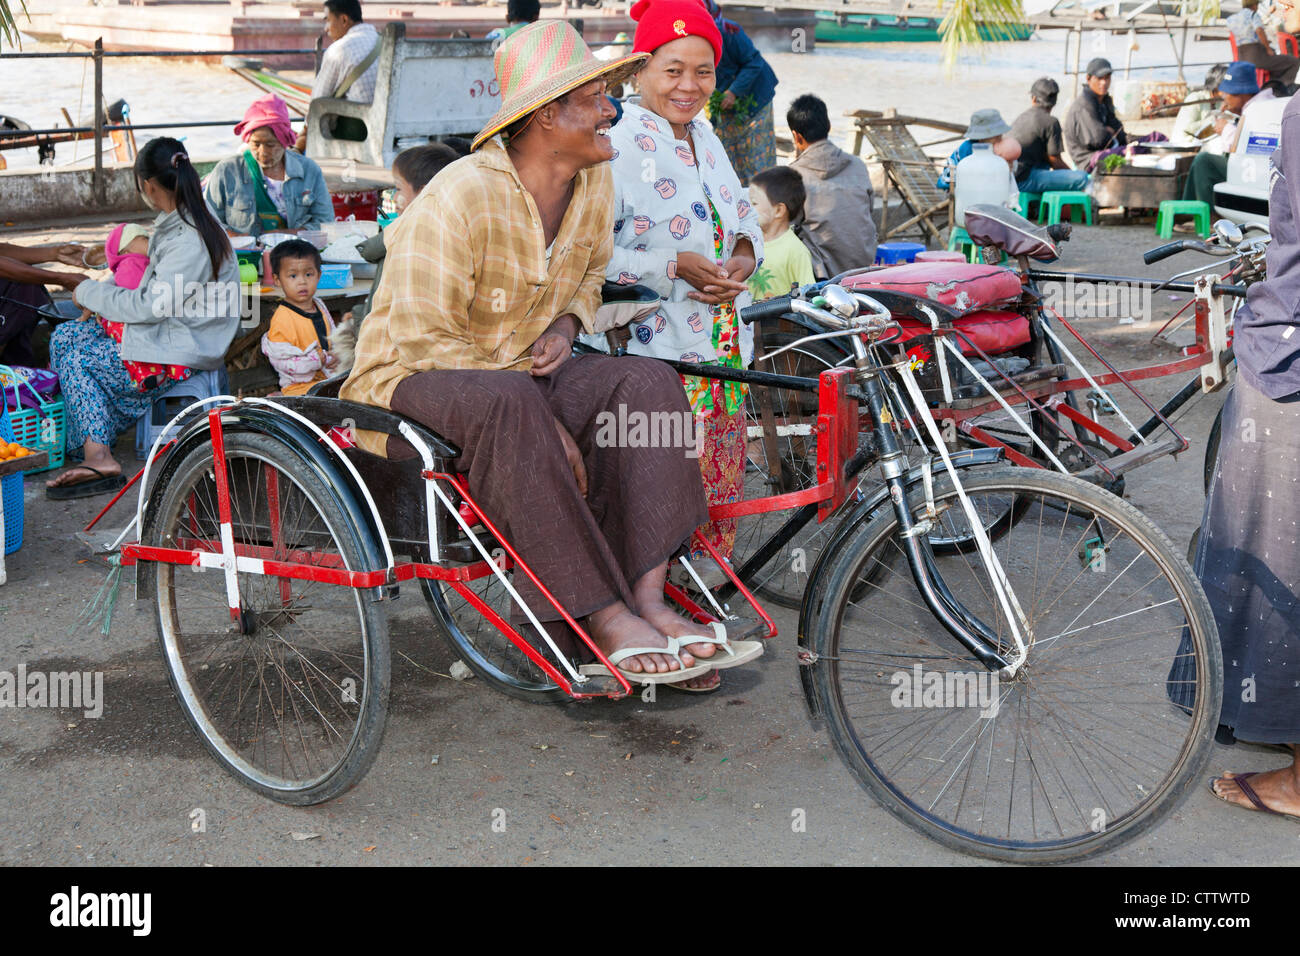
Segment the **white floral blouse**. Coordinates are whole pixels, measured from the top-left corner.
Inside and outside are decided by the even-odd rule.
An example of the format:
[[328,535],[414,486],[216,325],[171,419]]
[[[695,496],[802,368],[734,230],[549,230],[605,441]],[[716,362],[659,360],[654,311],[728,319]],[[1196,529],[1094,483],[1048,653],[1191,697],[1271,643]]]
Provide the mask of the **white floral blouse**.
[[[611,132],[615,189],[615,248],[607,270],[607,280],[624,284],[642,284],[656,291],[664,300],[657,314],[632,327],[633,338],[628,350],[641,355],[700,363],[748,366],[753,358],[753,331],[738,320],[735,311],[753,302],[747,290],[735,298],[733,308],[710,306],[687,297],[694,287],[676,276],[676,255],[689,250],[719,263],[731,257],[737,238],[750,238],[758,264],[762,264],[762,234],[746,189],[741,186],[719,139],[708,124],[697,118],[687,126],[695,154],[684,140],[676,140],[669,122],[637,104],[625,104],[622,118]],[[691,394],[694,407],[713,407],[703,394]]]

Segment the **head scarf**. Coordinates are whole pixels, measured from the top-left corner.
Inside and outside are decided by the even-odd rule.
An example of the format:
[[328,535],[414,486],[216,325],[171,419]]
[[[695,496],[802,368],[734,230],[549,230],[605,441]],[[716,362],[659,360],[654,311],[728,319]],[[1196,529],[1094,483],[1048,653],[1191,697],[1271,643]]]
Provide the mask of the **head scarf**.
[[689,36],[702,37],[712,46],[715,56],[715,66],[721,61],[722,41],[718,26],[703,4],[696,0],[638,0],[628,15],[638,23],[634,38],[633,49],[635,53],[652,53],[659,47],[674,40]]
[[264,127],[269,128],[286,149],[292,147],[297,140],[290,123],[287,106],[281,98],[273,94],[269,94],[254,101],[247,110],[242,121],[234,127],[234,132],[247,142],[253,132]]

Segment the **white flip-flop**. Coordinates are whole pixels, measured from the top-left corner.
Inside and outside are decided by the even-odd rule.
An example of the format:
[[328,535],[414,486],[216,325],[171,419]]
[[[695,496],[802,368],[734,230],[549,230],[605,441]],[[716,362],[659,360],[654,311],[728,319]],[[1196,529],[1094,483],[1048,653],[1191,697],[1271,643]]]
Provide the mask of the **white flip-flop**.
[[[763,653],[762,643],[758,641],[727,642],[725,625],[715,621],[711,625],[713,636],[691,635],[678,638],[667,637],[667,648],[642,647],[621,649],[607,656],[610,662],[629,682],[642,685],[675,683],[701,676],[711,670],[734,667],[755,659]],[[633,672],[617,666],[622,662],[632,657],[646,654],[663,654],[676,659],[681,667],[677,670],[665,672]],[[697,643],[710,643],[718,645],[727,655],[715,654],[708,658],[696,658],[697,664],[687,668],[681,660],[680,653],[685,646]],[[603,663],[581,665],[578,672],[585,676],[612,676]]]

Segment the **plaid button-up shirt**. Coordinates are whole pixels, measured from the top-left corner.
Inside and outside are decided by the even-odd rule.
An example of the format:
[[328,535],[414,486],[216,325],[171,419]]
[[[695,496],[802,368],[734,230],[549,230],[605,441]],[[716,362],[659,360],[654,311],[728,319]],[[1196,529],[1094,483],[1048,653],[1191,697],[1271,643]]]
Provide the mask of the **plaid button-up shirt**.
[[541,218],[531,194],[524,187],[499,138],[494,138],[474,153],[444,168],[386,231],[387,255],[373,310],[361,325],[354,367],[339,397],[388,408],[396,385],[414,372],[438,369],[530,370],[532,345],[557,317],[571,312],[590,333],[601,300],[601,286],[612,251],[614,191],[610,166],[606,162],[578,172],[573,194],[548,257]]
[[[373,25],[364,22],[353,25],[344,36],[330,44],[323,53],[320,70],[315,79],[312,92],[312,98],[333,98],[337,89],[350,72],[368,56],[381,39]],[[351,102],[372,103],[378,76],[378,59],[360,75],[343,97]]]

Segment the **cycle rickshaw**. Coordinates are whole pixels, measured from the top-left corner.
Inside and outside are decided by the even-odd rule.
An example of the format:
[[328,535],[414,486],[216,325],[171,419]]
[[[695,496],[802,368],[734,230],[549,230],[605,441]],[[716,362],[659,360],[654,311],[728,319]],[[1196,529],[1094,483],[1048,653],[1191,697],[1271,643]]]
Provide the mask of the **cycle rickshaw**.
[[[911,361],[883,358],[904,314],[924,314],[926,299],[887,291],[872,296],[830,284],[744,310],[746,322],[792,314],[850,346],[853,366],[825,370],[816,379],[705,366],[679,366],[697,374],[816,396],[815,483],[806,488],[713,508],[715,518],[811,509],[829,534],[803,595],[798,634],[801,679],[810,714],[823,722],[855,777],[900,820],[955,849],[1007,860],[1046,862],[1076,858],[1130,840],[1169,813],[1199,776],[1212,746],[1222,691],[1220,652],[1210,609],[1186,561],[1150,520],[1110,492],[1069,475],[1003,465],[1000,448],[948,450]],[[418,586],[436,628],[481,679],[513,696],[540,701],[627,697],[634,689],[620,673],[595,678],[579,672],[583,660],[608,661],[573,618],[559,608],[572,634],[566,647],[514,600],[513,579],[533,572],[482,511],[455,466],[457,450],[427,429],[392,413],[319,395],[288,399],[209,398],[176,416],[177,437],[160,436],[139,484],[134,540],[122,546],[122,564],[134,566],[138,597],[152,604],[168,676],[190,723],[218,762],[244,784],[274,800],[303,806],[329,800],[356,783],[375,761],[384,729],[391,677],[385,613],[390,602]],[[703,622],[733,618],[722,592],[700,585],[665,589],[686,615]],[[379,459],[340,439],[351,428],[399,436],[412,452],[406,459]],[[771,639],[777,631],[741,577],[714,554]],[[868,465],[878,466],[878,487],[859,480]],[[511,625],[511,610],[530,618],[526,628]]]

